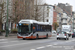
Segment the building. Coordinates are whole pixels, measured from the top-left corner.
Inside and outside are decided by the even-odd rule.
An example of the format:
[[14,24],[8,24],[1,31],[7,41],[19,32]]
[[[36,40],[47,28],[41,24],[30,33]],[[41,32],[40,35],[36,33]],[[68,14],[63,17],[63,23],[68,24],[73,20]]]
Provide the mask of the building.
[[[51,26],[53,23],[53,6],[51,5],[49,5],[45,3],[44,5],[37,5],[38,10],[37,8],[38,11],[37,12],[38,15],[35,17],[38,19],[34,19],[42,22],[50,22]],[[36,11],[35,14],[36,16]]]
[[58,3],[58,5],[54,5],[54,11],[53,22],[57,22],[59,25],[60,30],[62,27],[62,25],[72,25],[72,19],[71,21],[72,17],[71,18],[72,14],[72,6],[68,4]]
[[72,12],[72,26],[74,33],[75,31],[75,12]]
[[56,22],[57,22],[57,13],[55,9],[55,5],[53,8],[53,23]]
[[60,3],[58,3],[58,5],[62,10],[63,8],[63,12],[64,10],[68,15],[72,15],[72,6],[67,3],[66,4]]
[[53,6],[51,5],[47,5],[47,17],[45,17],[45,22],[50,22],[51,26],[53,23]]
[[[70,4],[66,3],[67,4],[59,3],[58,2],[58,7],[59,7],[63,10],[63,14],[64,13],[67,15],[65,19],[64,17],[65,20],[67,17],[67,25],[71,25],[72,27],[72,19],[71,21],[72,17],[72,6]],[[62,17],[62,19],[63,19],[63,18]]]
[[54,8],[53,15],[53,23],[58,23],[59,27],[60,29],[62,24],[61,22],[61,18],[63,15],[63,10],[59,7],[56,5],[54,5],[53,8]]
[[63,13],[63,17],[62,15],[61,20],[62,25],[67,25],[68,21],[67,22],[68,18],[68,17],[66,13]]

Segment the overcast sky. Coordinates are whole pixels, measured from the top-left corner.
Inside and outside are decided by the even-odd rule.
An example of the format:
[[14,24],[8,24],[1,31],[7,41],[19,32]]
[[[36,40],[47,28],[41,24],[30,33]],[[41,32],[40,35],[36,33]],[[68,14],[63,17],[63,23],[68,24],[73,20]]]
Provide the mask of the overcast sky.
[[75,0],[46,0],[46,3],[53,5],[55,4],[62,3],[69,3],[72,7],[73,5],[73,11],[75,11]]

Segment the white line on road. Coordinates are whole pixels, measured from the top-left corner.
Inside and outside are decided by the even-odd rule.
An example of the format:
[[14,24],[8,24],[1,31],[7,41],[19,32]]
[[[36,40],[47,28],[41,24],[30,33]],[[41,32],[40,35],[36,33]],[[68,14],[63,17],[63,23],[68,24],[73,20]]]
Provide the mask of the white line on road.
[[[52,45],[48,45],[40,47],[38,47],[34,50],[38,49],[41,49],[54,46],[54,45],[58,45],[60,43],[55,43]],[[64,41],[66,42],[70,42],[75,41],[75,40],[71,40],[67,41]],[[61,48],[61,47],[60,46],[60,48]],[[63,42],[63,43],[64,43],[64,42]]]
[[49,47],[54,45],[46,45],[46,47]]
[[34,50],[41,49],[52,46],[54,45],[47,45],[45,46],[38,47],[35,49],[31,49],[29,50]]
[[42,49],[46,47],[44,46],[36,48],[37,49]]
[[33,50],[37,50],[35,49],[30,49]]
[[0,41],[3,41],[8,39],[0,39]]
[[59,43],[55,43],[52,45],[57,45]]

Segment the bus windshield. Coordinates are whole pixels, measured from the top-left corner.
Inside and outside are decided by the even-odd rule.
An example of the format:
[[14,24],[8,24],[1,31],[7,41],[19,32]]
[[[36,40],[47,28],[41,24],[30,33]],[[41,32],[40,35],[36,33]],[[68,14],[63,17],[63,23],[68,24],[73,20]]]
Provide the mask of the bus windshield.
[[31,31],[31,27],[30,26],[32,25],[28,24],[20,24],[22,25],[18,25],[18,32],[25,33],[30,33]]

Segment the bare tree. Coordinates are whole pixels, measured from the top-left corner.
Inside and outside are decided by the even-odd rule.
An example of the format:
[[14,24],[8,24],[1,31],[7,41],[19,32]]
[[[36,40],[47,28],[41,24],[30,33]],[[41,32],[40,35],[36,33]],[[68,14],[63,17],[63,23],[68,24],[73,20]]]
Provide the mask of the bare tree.
[[14,13],[15,17],[13,19],[14,22],[17,23],[17,18],[18,14],[17,16],[18,9],[17,11],[18,7],[18,2],[19,1],[15,0],[14,4],[12,5],[14,5],[13,10],[14,8]]
[[25,9],[24,5],[25,7],[25,2],[24,1],[26,0],[21,0],[23,1],[19,0],[15,0],[14,5],[14,11],[15,15],[14,13],[15,17],[14,19],[16,20],[14,20],[16,23],[20,20],[25,18]]
[[2,28],[2,15],[4,11],[4,3],[3,3],[1,4],[0,5],[1,9],[0,10],[0,31]]
[[32,19],[32,16],[34,16],[34,0],[25,0],[25,19]]
[[34,16],[35,20],[39,21],[42,20],[43,20],[43,5],[42,7],[43,3],[42,5],[43,0],[37,0],[34,2],[36,2],[34,6]]

